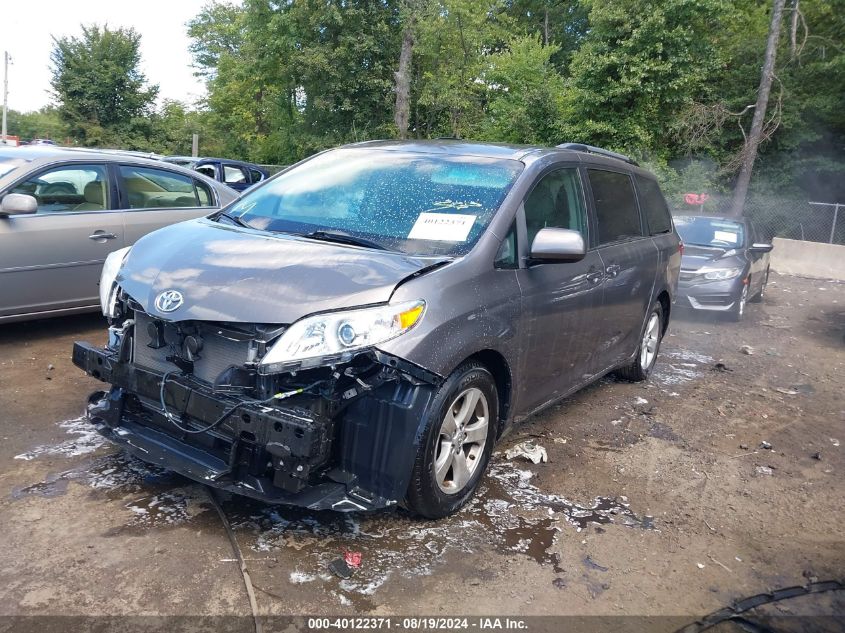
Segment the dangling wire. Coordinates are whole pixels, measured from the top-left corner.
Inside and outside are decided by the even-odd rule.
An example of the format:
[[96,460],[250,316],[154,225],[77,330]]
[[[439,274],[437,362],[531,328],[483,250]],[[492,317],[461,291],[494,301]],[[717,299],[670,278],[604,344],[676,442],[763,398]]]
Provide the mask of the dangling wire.
[[255,404],[265,404],[275,400],[282,400],[305,392],[326,381],[322,380],[315,382],[310,385],[285,392],[276,393],[268,398],[260,400],[256,400],[248,399],[239,401],[224,411],[225,412],[212,423],[200,429],[189,429],[184,427],[178,422],[176,417],[168,411],[165,402],[166,381],[173,374],[177,371],[168,371],[162,376],[160,390],[160,402],[162,411],[167,420],[185,434],[198,434],[206,432],[218,426],[226,420],[235,410],[244,405]]

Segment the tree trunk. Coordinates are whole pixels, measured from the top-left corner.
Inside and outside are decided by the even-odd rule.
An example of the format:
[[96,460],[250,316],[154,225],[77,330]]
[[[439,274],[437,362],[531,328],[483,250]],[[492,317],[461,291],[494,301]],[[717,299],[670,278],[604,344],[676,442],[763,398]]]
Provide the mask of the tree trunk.
[[544,16],[544,45],[549,46],[549,13],[548,8],[546,6]]
[[758,93],[751,129],[742,151],[742,161],[732,201],[731,215],[735,217],[742,215],[747,195],[753,168],[762,134],[774,72],[777,48],[785,0],[774,0],[769,33]]
[[792,9],[790,29],[790,54],[792,59],[795,59],[797,48],[797,32],[799,12],[799,4],[800,0],[793,0],[792,5]]
[[411,69],[414,41],[414,17],[410,16],[404,30],[399,60],[398,69],[394,74],[396,98],[394,116],[400,139],[406,139],[408,135],[410,104]]

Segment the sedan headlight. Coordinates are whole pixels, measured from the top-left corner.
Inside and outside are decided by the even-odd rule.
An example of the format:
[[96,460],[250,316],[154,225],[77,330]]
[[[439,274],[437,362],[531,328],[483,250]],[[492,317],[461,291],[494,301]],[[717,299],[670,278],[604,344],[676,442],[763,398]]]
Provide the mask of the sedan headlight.
[[106,257],[101,274],[99,288],[99,294],[101,307],[103,315],[107,317],[114,317],[117,294],[117,287],[115,283],[117,275],[122,265],[126,258],[131,247],[125,247],[111,253]]
[[408,331],[420,321],[425,309],[425,301],[417,300],[402,303],[363,309],[334,312],[304,318],[294,323],[267,352],[261,361],[259,371],[263,374],[328,365],[348,361],[360,350],[388,341]]
[[718,269],[710,269],[704,268],[699,270],[697,274],[708,280],[728,280],[736,277],[742,273],[742,268]]

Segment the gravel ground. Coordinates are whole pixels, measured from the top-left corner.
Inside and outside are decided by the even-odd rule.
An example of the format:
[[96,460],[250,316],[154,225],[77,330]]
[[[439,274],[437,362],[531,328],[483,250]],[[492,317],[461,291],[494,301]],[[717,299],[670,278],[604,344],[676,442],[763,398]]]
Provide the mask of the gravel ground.
[[[678,617],[652,622],[649,630],[670,630],[738,599],[772,589],[845,577],[845,395],[845,284],[772,276],[765,303],[753,306],[742,324],[674,315],[653,379],[645,385],[604,380],[530,420],[502,443],[480,494],[466,510],[439,522],[422,521],[399,512],[358,515],[321,514],[227,498],[222,506],[245,559],[261,614],[382,614],[657,615]],[[5,326],[0,331],[0,523],[5,547],[0,548],[0,615],[71,614],[249,615],[251,610],[240,571],[221,520],[203,487],[120,454],[89,431],[79,416],[87,393],[100,386],[71,365],[72,340],[104,341],[104,326],[98,315]],[[527,439],[545,447],[550,461],[538,465],[504,458],[504,449]],[[330,574],[328,564],[347,552],[361,552],[362,564],[347,581]],[[843,601],[834,602],[808,609],[842,609]],[[251,631],[251,619],[239,623]]]

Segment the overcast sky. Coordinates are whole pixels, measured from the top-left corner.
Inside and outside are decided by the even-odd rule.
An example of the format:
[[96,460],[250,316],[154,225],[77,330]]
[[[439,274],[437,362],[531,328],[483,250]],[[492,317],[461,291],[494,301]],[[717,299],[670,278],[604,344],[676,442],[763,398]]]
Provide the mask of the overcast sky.
[[206,0],[8,0],[3,3],[0,31],[0,57],[5,49],[12,57],[9,73],[9,108],[21,111],[36,110],[51,102],[49,60],[52,44],[51,36],[81,35],[80,24],[107,23],[111,27],[134,27],[141,35],[142,70],[150,83],[157,83],[160,87],[159,99],[166,98],[191,101],[204,95],[203,83],[193,76],[185,23],[199,12]]

